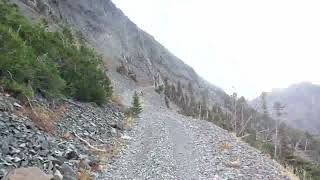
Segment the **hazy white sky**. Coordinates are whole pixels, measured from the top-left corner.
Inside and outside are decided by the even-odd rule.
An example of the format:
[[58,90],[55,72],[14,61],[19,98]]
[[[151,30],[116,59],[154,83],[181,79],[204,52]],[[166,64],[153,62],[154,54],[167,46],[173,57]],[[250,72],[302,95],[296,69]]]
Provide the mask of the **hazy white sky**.
[[273,88],[280,88],[296,82],[307,81],[320,84],[320,0],[313,0],[263,0],[147,0],[112,0],[133,21],[140,27],[152,35],[172,52],[196,70],[199,74],[210,82],[222,88],[231,94],[233,85],[239,94],[251,98],[259,95],[263,91],[269,91]]

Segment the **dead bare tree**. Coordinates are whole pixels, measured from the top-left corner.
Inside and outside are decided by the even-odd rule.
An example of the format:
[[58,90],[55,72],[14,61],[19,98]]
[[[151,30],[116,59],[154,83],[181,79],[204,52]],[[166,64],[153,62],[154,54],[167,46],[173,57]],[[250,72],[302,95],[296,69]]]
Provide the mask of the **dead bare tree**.
[[283,115],[283,109],[286,107],[279,102],[275,102],[273,106],[275,113],[276,117],[275,128],[275,132],[274,149],[274,156],[276,159],[278,154],[279,140],[279,127],[282,115]]
[[234,110],[233,115],[233,124],[235,133],[237,134],[237,93],[234,92],[232,95],[233,103],[233,112]]
[[252,115],[246,120],[245,124],[244,122],[238,134],[239,135],[241,135],[243,133],[245,133],[243,132],[247,129],[249,122],[253,119],[253,115]]

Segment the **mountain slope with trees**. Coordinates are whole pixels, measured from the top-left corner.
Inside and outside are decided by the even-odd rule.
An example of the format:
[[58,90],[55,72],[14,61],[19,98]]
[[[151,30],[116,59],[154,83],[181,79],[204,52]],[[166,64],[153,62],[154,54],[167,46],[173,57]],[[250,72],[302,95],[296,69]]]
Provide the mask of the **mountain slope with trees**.
[[[298,144],[296,149],[301,149],[302,144],[295,141],[308,141],[311,145],[305,150],[310,150],[314,153],[318,153],[316,141],[299,133],[293,133],[298,137],[290,138],[292,129],[279,122],[282,117],[281,108],[277,108],[279,116],[273,120],[267,113],[260,113],[251,107],[244,97],[240,97],[235,93],[230,96],[219,88],[207,82],[197,75],[192,68],[173,55],[151,36],[140,29],[132,22],[109,0],[87,0],[67,1],[45,0],[15,0],[24,14],[31,19],[35,17],[44,17],[48,23],[50,29],[58,24],[65,23],[75,32],[80,32],[84,37],[99,53],[103,54],[102,59],[96,58],[106,63],[93,66],[97,69],[107,69],[111,78],[120,76],[134,84],[134,87],[145,87],[151,86],[159,95],[167,107],[166,111],[176,111],[185,116],[191,116],[198,119],[210,121],[231,132],[251,145],[270,155],[284,165],[293,167],[299,177],[317,177],[320,173],[316,165],[298,159],[295,153],[294,145]],[[89,76],[85,83],[79,82],[78,86],[73,86],[72,82],[78,82],[79,78],[70,79],[68,88],[63,88],[66,95],[76,98],[87,96],[74,96],[74,91],[92,86],[87,84],[92,82]],[[99,87],[106,87],[105,96],[110,95],[108,84],[102,85],[98,83]],[[85,94],[102,88],[91,88],[80,92]],[[73,63],[69,72],[79,72]],[[78,50],[77,43],[72,44],[72,50]],[[81,57],[74,59],[89,59],[80,52]],[[65,76],[66,82],[72,75]],[[53,59],[54,62],[59,62],[59,59]],[[67,56],[68,61],[70,57],[72,63],[72,57]],[[88,97],[88,102],[93,100]],[[61,57],[57,53],[55,57]],[[99,70],[98,76],[102,74]],[[89,97],[93,94],[89,93]],[[274,132],[277,136],[273,136]]]

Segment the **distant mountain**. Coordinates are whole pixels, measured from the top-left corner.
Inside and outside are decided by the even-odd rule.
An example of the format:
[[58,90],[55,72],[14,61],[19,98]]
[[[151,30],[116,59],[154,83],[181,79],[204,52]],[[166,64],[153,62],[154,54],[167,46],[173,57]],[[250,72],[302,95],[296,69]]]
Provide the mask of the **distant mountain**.
[[[274,102],[278,101],[285,105],[285,110],[286,114],[283,116],[283,120],[289,125],[298,129],[305,130],[313,134],[320,134],[320,86],[306,82],[301,83],[292,85],[287,88],[283,89],[275,89],[267,93],[267,99],[266,97],[269,112],[272,117],[273,113],[272,107]],[[261,110],[261,97],[258,97],[250,103],[259,110]]]

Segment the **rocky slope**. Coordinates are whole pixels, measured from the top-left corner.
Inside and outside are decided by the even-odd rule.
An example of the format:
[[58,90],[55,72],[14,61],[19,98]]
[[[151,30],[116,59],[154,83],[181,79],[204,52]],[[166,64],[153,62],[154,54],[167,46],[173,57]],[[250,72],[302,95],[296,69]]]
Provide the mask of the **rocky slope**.
[[[300,83],[292,85],[287,88],[283,89],[277,89],[267,93],[267,98],[266,98],[268,105],[269,112],[272,112],[272,106],[274,102],[278,101],[285,105],[285,111],[286,113],[283,118],[286,123],[296,128],[307,131],[314,134],[320,135],[320,120],[319,122],[320,114],[320,86],[309,83]],[[260,107],[259,104],[261,104],[261,99],[257,97],[252,103],[255,107]]]
[[[98,168],[96,166],[104,163],[83,140],[85,140],[91,144],[101,149],[112,150],[113,143],[122,136],[124,132],[122,128],[124,115],[118,110],[116,106],[110,104],[103,107],[97,107],[90,104],[79,103],[69,100],[58,104],[66,110],[59,112],[61,116],[54,123],[56,127],[49,132],[45,131],[36,123],[25,114],[26,107],[19,105],[19,101],[13,98],[5,96],[5,94],[0,93],[0,163],[0,178],[12,169],[24,167],[38,167],[46,171],[47,173],[52,174],[57,170],[64,175],[68,174],[70,179],[76,179],[76,171],[79,170],[79,164],[81,160],[86,163],[88,169]],[[47,101],[38,101],[39,107],[44,108],[49,108]],[[64,176],[66,180],[68,177]]]

